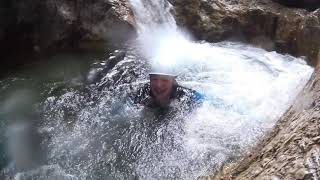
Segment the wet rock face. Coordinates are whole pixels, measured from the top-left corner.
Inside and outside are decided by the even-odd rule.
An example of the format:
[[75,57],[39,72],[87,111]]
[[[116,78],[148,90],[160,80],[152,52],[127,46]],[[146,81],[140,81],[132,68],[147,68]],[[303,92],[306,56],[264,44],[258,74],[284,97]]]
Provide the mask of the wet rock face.
[[5,55],[25,54],[37,52],[51,51],[77,47],[81,42],[90,41],[107,41],[111,44],[123,42],[135,35],[134,21],[126,0],[120,0],[116,1],[110,0],[93,0],[89,1],[83,0],[19,0],[15,1],[9,0],[4,0],[0,2],[0,47],[2,51],[1,57],[5,57]]
[[320,7],[320,1],[316,0],[272,0],[278,3],[282,4],[286,6],[298,8],[304,8],[311,11],[316,9]]
[[310,12],[304,9],[289,8],[281,5],[270,0],[252,1],[254,0],[242,0],[238,1],[228,0],[170,0],[175,9],[173,10],[177,23],[188,30],[198,39],[212,41],[218,41],[227,39],[245,41],[269,50],[276,50],[280,52],[287,53],[298,56],[308,56],[308,64],[315,65],[318,51],[320,47],[320,9]]
[[273,131],[268,134],[265,139],[260,142],[255,149],[254,149],[236,165],[230,168],[223,175],[219,175],[212,179],[298,179],[320,179],[320,110],[320,69],[318,67],[305,88],[288,111],[283,116],[276,125]]

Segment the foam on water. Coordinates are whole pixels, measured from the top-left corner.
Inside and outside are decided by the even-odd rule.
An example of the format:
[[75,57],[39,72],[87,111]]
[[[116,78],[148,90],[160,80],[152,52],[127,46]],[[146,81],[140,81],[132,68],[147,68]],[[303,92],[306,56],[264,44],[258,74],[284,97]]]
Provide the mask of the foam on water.
[[[203,106],[195,111],[190,117],[185,118],[184,123],[171,126],[179,126],[183,130],[178,131],[172,130],[175,147],[165,149],[158,147],[159,151],[149,153],[139,161],[140,165],[138,171],[144,179],[156,179],[161,174],[170,179],[170,175],[184,179],[194,179],[199,176],[206,174],[223,163],[238,156],[249,147],[253,145],[257,138],[274,125],[275,121],[281,116],[304,86],[310,77],[313,71],[302,59],[267,51],[240,43],[230,42],[213,43],[201,42],[195,42],[188,36],[177,28],[170,13],[154,14],[158,12],[169,12],[165,10],[161,10],[162,6],[147,6],[145,1],[131,0],[132,4],[140,30],[138,43],[143,53],[147,58],[152,69],[158,68],[153,66],[166,66],[178,75],[178,83],[197,90],[205,95],[206,99]],[[170,21],[158,23],[138,23],[152,21],[154,16],[159,17],[166,16]],[[148,1],[148,4],[166,4],[167,1]],[[145,11],[140,11],[142,6]],[[168,146],[168,142],[162,142]],[[141,166],[145,164],[153,164],[151,165]],[[161,169],[166,172],[161,173]]]
[[[48,145],[48,158],[47,165],[57,166],[73,178],[80,179],[132,179],[136,178],[145,179],[195,179],[202,175],[207,175],[214,172],[225,163],[233,160],[250,147],[263,132],[272,127],[277,119],[286,109],[297,94],[308,80],[313,70],[301,59],[266,51],[239,43],[223,42],[214,44],[203,42],[195,43],[179,36],[171,36],[168,40],[162,39],[161,43],[155,46],[152,60],[157,61],[163,55],[171,60],[163,63],[172,67],[179,76],[177,81],[183,85],[197,90],[205,95],[205,100],[202,106],[195,110],[190,114],[178,111],[174,114],[164,118],[163,123],[159,123],[156,115],[141,108],[133,107],[129,104],[124,104],[118,99],[133,91],[129,87],[138,88],[144,81],[149,67],[142,64],[134,64],[141,61],[140,56],[128,55],[108,72],[96,86],[106,86],[106,82],[115,80],[116,86],[106,87],[102,90],[96,91],[93,86],[89,92],[84,92],[71,88],[61,89],[61,95],[49,96],[43,104],[43,109],[45,122],[40,130],[50,134],[50,138],[44,143]],[[38,176],[34,172],[42,173],[41,168],[37,171],[32,171],[31,176]],[[131,70],[140,76],[134,79]],[[90,97],[95,97],[93,101]]]
[[[22,179],[28,177],[79,179],[189,179],[195,179],[202,175],[207,175],[214,172],[225,163],[233,160],[255,143],[256,139],[273,126],[275,122],[289,106],[295,97],[307,82],[313,71],[302,59],[267,51],[240,43],[230,42],[211,43],[194,41],[184,33],[177,29],[173,18],[169,12],[170,6],[169,2],[158,0],[131,0],[140,30],[140,34],[135,49],[140,49],[140,54],[128,51],[126,56],[113,67],[106,70],[104,75],[98,82],[87,86],[83,84],[70,86],[68,82],[56,82],[44,83],[44,87],[49,87],[43,93],[48,95],[39,106],[44,120],[41,124],[39,131],[45,138],[42,144],[47,147],[47,160],[44,165],[35,170],[14,174],[15,179]],[[129,93],[138,88],[146,81],[147,73],[153,65],[167,66],[173,72],[178,75],[178,83],[196,90],[205,95],[204,103],[198,108],[189,114],[181,111],[181,107],[176,107],[175,114],[163,118],[161,123],[157,114],[121,101]],[[92,70],[99,70],[107,65],[109,61],[102,61],[100,67]],[[1,87],[5,87],[7,83],[0,81]],[[93,74],[89,74],[90,79],[95,79]],[[142,52],[143,58],[139,56]]]
[[[172,136],[170,141],[175,141],[171,148],[155,148],[160,150],[148,153],[148,157],[140,158],[140,164],[152,164],[152,166],[138,166],[143,179],[155,179],[160,175],[170,179],[170,175],[184,179],[194,179],[199,176],[212,172],[222,164],[237,157],[254,144],[258,137],[273,126],[276,120],[281,116],[304,86],[314,70],[305,64],[304,60],[286,55],[281,55],[274,52],[270,52],[240,43],[224,42],[213,44],[204,42],[200,43],[195,43],[179,37],[170,37],[169,41],[162,39],[160,47],[152,60],[164,59],[163,63],[173,68],[178,75],[178,82],[187,87],[197,90],[206,96],[203,106],[196,110],[180,124],[172,124]],[[181,127],[180,131],[174,130]],[[168,147],[168,142],[163,143]],[[147,172],[140,169],[147,169]]]

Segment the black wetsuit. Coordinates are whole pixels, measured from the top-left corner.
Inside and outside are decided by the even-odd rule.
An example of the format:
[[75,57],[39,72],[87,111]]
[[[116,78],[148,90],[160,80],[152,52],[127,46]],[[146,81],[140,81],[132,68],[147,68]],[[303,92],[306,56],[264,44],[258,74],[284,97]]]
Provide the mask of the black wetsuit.
[[141,113],[141,121],[138,122],[146,129],[145,133],[150,139],[157,138],[159,134],[155,134],[160,129],[167,126],[171,122],[174,124],[183,124],[184,118],[188,116],[189,113],[202,103],[203,96],[194,90],[187,88],[183,87],[179,85],[174,86],[173,90],[170,96],[170,103],[164,107],[156,103],[151,92],[150,83],[146,83],[141,87],[134,93],[129,96],[130,102],[140,107],[139,108],[143,107]]
[[202,95],[197,92],[196,91],[179,85],[175,85],[172,92],[170,96],[170,103],[167,107],[162,107],[154,101],[153,95],[151,91],[150,85],[151,84],[147,83],[135,93],[132,99],[135,104],[139,104],[144,105],[144,106],[149,108],[156,109],[165,110],[175,105],[177,105],[181,108],[185,108],[189,110],[202,102]]

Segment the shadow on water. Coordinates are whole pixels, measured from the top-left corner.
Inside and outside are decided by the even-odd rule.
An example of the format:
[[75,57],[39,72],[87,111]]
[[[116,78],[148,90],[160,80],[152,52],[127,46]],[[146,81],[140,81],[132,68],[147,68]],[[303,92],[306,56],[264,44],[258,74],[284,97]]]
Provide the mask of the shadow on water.
[[[39,136],[36,132],[41,122],[39,108],[37,108],[37,104],[47,98],[48,94],[59,94],[66,87],[78,89],[82,89],[83,83],[85,82],[88,69],[92,63],[106,56],[104,53],[96,53],[79,53],[75,54],[71,53],[59,54],[51,57],[42,61],[38,61],[15,70],[17,72],[8,74],[7,77],[0,79],[0,130],[0,150],[1,154],[0,161],[0,169],[2,169],[9,164],[9,158],[24,161],[22,157],[27,157],[32,159],[32,163],[25,160],[27,165],[22,165],[21,169],[25,168],[24,166],[32,167],[33,162],[41,161],[33,154],[42,154],[37,150],[32,148],[38,146],[32,143],[40,144]],[[25,164],[21,162],[17,164]],[[8,153],[8,148],[11,149]]]

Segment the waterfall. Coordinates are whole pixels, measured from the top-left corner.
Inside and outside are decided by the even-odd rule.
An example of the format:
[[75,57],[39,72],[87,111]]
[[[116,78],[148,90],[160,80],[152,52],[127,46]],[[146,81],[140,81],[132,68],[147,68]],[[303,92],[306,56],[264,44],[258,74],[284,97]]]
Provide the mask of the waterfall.
[[[40,102],[34,107],[42,118],[34,124],[39,125],[35,134],[41,136],[42,143],[28,146],[32,153],[25,153],[27,158],[20,154],[21,142],[29,143],[24,139],[32,139],[23,136],[36,128],[32,125],[11,126],[7,131],[8,135],[19,135],[8,139],[13,154],[11,163],[0,173],[0,179],[7,176],[17,180],[32,179],[70,179],[75,180],[98,179],[140,179],[144,180],[163,179],[196,179],[201,176],[213,174],[225,163],[235,160],[250,148],[265,131],[272,128],[278,118],[282,115],[311,76],[313,69],[306,64],[303,59],[268,51],[238,42],[227,42],[212,43],[194,41],[190,35],[178,27],[170,13],[171,4],[163,0],[130,0],[138,26],[139,36],[135,44],[125,50],[117,50],[108,56],[96,57],[90,53],[86,59],[83,54],[58,56],[43,65],[26,72],[22,72],[0,81],[0,118],[4,118],[2,104],[18,85],[39,87]],[[134,91],[146,83],[150,67],[158,63],[166,65],[174,70],[178,76],[176,81],[181,85],[194,89],[206,96],[202,105],[187,113],[183,112],[180,106],[173,105],[174,113],[165,117],[139,106],[137,107],[124,100]],[[34,149],[42,149],[41,159],[31,167],[23,168],[33,161]],[[25,159],[22,170],[17,170],[17,161]],[[11,110],[13,115],[20,114],[15,110]],[[87,59],[98,59],[89,63]],[[0,148],[3,141],[0,136]],[[14,99],[24,99],[16,96]],[[89,83],[83,79],[90,79]],[[96,72],[101,73],[97,77]]]
[[173,29],[177,29],[176,24],[174,19],[170,12],[171,7],[170,3],[164,0],[160,0],[156,1],[152,0],[130,0],[130,1],[138,27],[140,34],[148,33],[160,28],[163,28],[167,30]]

